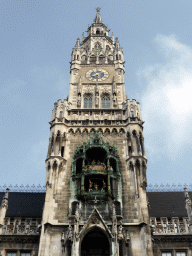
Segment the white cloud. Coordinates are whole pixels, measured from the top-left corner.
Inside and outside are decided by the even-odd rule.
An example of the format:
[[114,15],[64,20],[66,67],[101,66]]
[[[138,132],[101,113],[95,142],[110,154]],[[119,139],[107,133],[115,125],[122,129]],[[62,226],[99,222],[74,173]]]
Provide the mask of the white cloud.
[[154,40],[163,57],[165,57],[165,63],[148,66],[138,74],[140,77],[145,79],[147,91],[146,90],[142,99],[142,106],[143,120],[146,120],[145,130],[146,148],[150,154],[165,154],[174,159],[182,149],[185,143],[192,143],[192,101],[191,97],[192,93],[192,48],[181,43],[173,36],[168,36],[158,35]]

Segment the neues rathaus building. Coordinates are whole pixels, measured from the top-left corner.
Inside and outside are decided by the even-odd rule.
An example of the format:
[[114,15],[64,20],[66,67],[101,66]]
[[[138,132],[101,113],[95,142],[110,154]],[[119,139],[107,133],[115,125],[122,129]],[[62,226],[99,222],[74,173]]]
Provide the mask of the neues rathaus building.
[[100,8],[97,8],[96,16],[92,24],[88,28],[86,37],[82,34],[82,40],[78,39],[71,55],[70,70],[71,74],[68,97],[64,100],[58,100],[54,105],[50,122],[50,133],[48,151],[46,159],[46,192],[14,192],[8,189],[0,194],[0,256],[122,256],[192,256],[192,221],[191,194],[186,189],[179,192],[153,192],[146,190],[147,186],[147,158],[145,152],[145,148],[142,117],[139,103],[135,100],[129,100],[125,94],[124,69],[124,54],[117,37],[109,36],[109,29],[103,23],[100,13]]

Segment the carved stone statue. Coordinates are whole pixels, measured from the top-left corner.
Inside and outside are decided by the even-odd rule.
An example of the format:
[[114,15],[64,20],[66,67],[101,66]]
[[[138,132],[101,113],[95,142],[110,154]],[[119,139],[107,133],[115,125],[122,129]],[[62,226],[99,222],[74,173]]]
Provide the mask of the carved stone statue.
[[79,94],[77,98],[77,106],[81,106],[81,95]]
[[115,107],[117,104],[117,96],[115,94],[113,97],[113,103]]
[[95,105],[98,106],[99,104],[99,97],[98,92],[95,97]]

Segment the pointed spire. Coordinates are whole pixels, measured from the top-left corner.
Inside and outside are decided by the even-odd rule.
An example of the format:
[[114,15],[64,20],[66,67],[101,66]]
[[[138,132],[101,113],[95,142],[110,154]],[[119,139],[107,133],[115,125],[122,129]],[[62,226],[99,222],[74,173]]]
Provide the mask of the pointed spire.
[[116,37],[115,44],[116,49],[119,49],[120,47],[119,40],[118,42],[118,37]]
[[102,23],[102,20],[100,14],[100,9],[102,9],[98,7],[97,9],[96,7],[97,12],[96,16],[94,20],[94,23]]
[[75,47],[76,49],[79,48],[80,48],[80,39],[78,37]]
[[111,39],[113,42],[114,44],[114,35],[112,31]]
[[185,200],[186,204],[186,208],[188,212],[188,215],[192,215],[192,211],[191,207],[192,203],[188,192],[186,187],[185,189],[184,187]]
[[82,43],[84,39],[84,33],[82,33]]
[[1,204],[1,208],[6,207],[7,209],[8,205],[8,201],[9,193],[9,189],[7,188],[4,196],[3,197],[2,203]]

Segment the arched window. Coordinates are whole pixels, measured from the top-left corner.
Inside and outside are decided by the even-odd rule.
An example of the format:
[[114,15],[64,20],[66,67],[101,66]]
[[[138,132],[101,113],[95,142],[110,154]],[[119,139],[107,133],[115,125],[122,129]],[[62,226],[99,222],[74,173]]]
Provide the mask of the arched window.
[[84,108],[92,108],[92,95],[90,94],[85,94],[84,99]]
[[87,56],[85,55],[84,54],[81,58],[82,62],[83,61],[87,60]]
[[105,57],[102,55],[100,55],[99,58],[100,61],[105,60]]
[[101,99],[102,107],[103,108],[110,108],[110,98],[109,94],[105,93],[105,95],[104,93]]
[[100,30],[98,29],[97,28],[96,34],[100,34]]
[[90,62],[96,62],[96,55],[95,57],[94,55],[90,57]]

